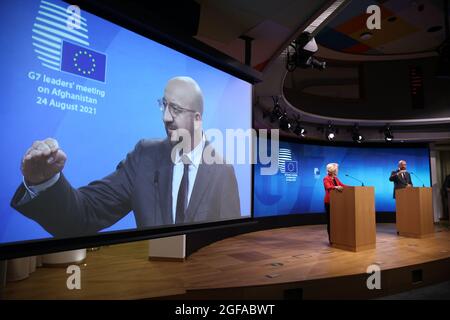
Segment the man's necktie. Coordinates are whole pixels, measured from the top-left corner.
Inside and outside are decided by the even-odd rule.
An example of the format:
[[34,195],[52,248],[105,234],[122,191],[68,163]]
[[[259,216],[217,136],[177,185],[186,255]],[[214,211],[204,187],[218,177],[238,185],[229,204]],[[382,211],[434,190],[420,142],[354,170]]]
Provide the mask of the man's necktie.
[[176,214],[176,219],[175,223],[181,223],[185,222],[185,212],[187,208],[188,202],[188,198],[189,174],[188,176],[189,170],[189,165],[188,163],[184,163],[183,175],[178,193],[177,199]]

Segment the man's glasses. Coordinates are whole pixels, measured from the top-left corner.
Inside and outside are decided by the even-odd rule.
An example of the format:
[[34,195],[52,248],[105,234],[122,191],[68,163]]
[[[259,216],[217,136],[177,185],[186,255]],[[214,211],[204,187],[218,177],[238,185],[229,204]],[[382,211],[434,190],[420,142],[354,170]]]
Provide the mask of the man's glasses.
[[170,114],[173,116],[171,117],[176,117],[183,113],[184,112],[193,112],[193,113],[197,112],[197,111],[185,108],[182,107],[176,104],[167,102],[168,101],[165,98],[159,99],[158,100],[159,107],[163,115],[165,111],[168,107]]

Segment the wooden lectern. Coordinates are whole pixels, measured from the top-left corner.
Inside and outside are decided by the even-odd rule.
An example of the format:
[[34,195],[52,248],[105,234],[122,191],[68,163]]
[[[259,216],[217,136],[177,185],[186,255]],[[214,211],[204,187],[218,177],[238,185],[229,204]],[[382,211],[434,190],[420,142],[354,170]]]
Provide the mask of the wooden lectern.
[[397,189],[396,192],[396,221],[397,231],[399,235],[407,237],[422,238],[434,233],[433,211],[432,200],[432,188],[426,187],[407,187],[409,188]]
[[330,193],[330,218],[331,238],[332,246],[343,250],[356,251],[371,249],[375,248],[376,244],[376,223],[375,214],[374,187],[346,187],[340,192],[335,190]]

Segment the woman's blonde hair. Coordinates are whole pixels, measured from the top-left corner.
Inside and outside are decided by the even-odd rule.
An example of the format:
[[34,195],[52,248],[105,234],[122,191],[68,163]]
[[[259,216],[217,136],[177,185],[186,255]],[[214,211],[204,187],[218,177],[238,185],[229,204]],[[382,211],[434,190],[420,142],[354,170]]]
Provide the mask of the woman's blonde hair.
[[335,173],[337,168],[338,168],[339,165],[336,163],[329,163],[329,165],[328,163],[326,167],[327,171],[327,172],[331,173]]

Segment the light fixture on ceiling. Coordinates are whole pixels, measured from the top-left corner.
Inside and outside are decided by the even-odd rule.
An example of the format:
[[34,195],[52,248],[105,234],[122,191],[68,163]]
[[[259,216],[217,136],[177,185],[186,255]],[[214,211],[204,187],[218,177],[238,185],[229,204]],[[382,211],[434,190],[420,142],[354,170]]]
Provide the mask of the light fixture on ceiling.
[[302,138],[306,137],[307,132],[306,130],[301,123],[299,115],[295,120],[294,129],[293,128],[293,133]]
[[329,123],[325,132],[326,139],[329,141],[334,141],[334,140],[336,137],[337,132],[335,128],[333,127],[331,123]]
[[352,140],[357,143],[362,143],[364,140],[364,138],[360,132],[359,128],[357,124],[356,123],[352,130]]
[[271,123],[276,122],[274,121],[279,120],[283,113],[279,103],[279,98],[278,96],[274,96],[272,97],[274,104],[274,106],[270,115],[270,119]]
[[393,133],[392,135],[392,131],[389,125],[386,125],[385,129],[384,127],[384,138],[386,142],[392,142],[394,138]]
[[291,42],[286,50],[286,69],[290,72],[294,71],[296,67],[309,68],[315,68],[322,70],[326,68],[326,63],[320,61],[313,57],[314,53],[317,52],[318,48],[314,38],[327,23],[341,12],[352,0],[335,0],[316,18],[311,22],[295,40]]
[[288,71],[292,72],[298,67],[305,68],[303,69],[312,68],[322,70],[326,69],[326,62],[319,60],[313,56],[318,50],[317,44],[314,38],[307,32],[303,32],[294,42],[290,44],[287,52],[287,56],[286,67]]
[[280,129],[284,130],[285,131],[290,131],[292,127],[291,121],[288,117],[287,114],[288,113],[284,110],[280,118],[279,119],[279,125]]

